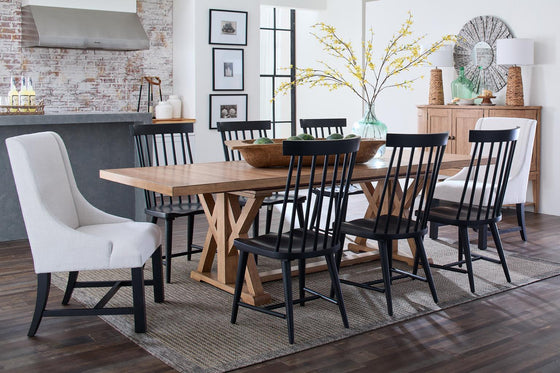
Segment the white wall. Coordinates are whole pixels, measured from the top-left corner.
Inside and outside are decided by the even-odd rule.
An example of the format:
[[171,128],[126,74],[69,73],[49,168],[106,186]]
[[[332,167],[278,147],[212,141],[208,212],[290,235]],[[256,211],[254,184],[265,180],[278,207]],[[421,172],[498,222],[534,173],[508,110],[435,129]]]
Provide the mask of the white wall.
[[[535,39],[535,65],[522,67],[525,105],[542,106],[541,153],[541,212],[549,214],[560,215],[560,199],[556,198],[557,185],[560,185],[560,149],[557,145],[560,134],[560,89],[560,62],[558,55],[560,48],[557,16],[560,10],[559,0],[515,1],[514,7],[511,0],[473,0],[468,2],[468,6],[458,7],[457,3],[444,0],[419,1],[415,0],[381,0],[368,3],[366,9],[366,27],[373,27],[379,40],[386,40],[406,16],[408,9],[414,14],[414,29],[420,34],[427,33],[427,41],[432,41],[444,34],[457,34],[466,22],[477,16],[490,15],[497,17],[507,24],[514,37]],[[415,90],[411,92],[394,89],[385,91],[379,99],[377,105],[377,114],[388,126],[390,131],[403,132],[414,132],[417,128],[416,105],[427,104],[429,83],[429,66],[425,71],[425,78],[415,83]],[[451,99],[450,84],[456,76],[453,68],[444,68],[445,101]],[[496,104],[505,104],[505,88],[497,94]]]

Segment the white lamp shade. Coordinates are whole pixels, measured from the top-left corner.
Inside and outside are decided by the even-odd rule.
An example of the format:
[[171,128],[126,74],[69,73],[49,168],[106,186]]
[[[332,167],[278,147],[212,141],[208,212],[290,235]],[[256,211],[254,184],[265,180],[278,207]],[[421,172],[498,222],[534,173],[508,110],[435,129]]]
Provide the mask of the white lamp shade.
[[530,39],[511,38],[509,39],[500,39],[496,40],[497,52],[496,64],[500,65],[532,65],[534,62],[534,41]]
[[453,50],[452,46],[446,45],[437,50],[429,55],[427,60],[432,66],[437,67],[453,67]]

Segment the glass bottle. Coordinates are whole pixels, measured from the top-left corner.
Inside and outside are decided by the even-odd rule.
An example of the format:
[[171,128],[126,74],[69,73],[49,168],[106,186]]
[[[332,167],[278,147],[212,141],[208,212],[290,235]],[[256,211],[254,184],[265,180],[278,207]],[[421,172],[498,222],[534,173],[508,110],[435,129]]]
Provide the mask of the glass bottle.
[[[29,97],[27,93],[26,80],[24,76],[22,76],[21,79],[20,91],[18,92],[19,96],[19,105],[22,106],[28,106],[29,104]],[[27,112],[29,110],[25,108],[20,108],[20,112],[21,111]]]
[[[18,106],[19,104],[19,95],[16,87],[15,80],[15,79],[12,75],[11,80],[10,89],[8,94],[9,100],[8,105],[13,106]],[[10,109],[11,113],[17,111],[17,109]]]
[[29,109],[30,112],[34,112],[36,111],[35,104],[36,106],[35,93],[33,86],[32,78],[28,76],[27,83],[27,88],[28,102],[29,106],[31,106]]
[[[353,133],[363,138],[369,138],[385,140],[387,133],[387,126],[382,122],[378,119],[375,113],[375,103],[366,104],[366,111],[363,118],[359,121],[354,124],[352,130]],[[381,157],[385,152],[385,145],[380,147],[375,156],[377,158]]]
[[471,99],[477,96],[474,90],[473,83],[469,79],[465,77],[464,72],[464,67],[460,67],[459,74],[458,78],[453,81],[451,85],[452,93],[453,98],[466,99]]

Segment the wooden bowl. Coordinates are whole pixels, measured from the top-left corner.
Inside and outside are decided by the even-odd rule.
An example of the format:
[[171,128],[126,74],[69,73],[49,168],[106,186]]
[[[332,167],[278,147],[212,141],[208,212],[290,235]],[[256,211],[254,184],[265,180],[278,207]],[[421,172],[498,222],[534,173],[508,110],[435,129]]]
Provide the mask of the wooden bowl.
[[[261,168],[272,167],[287,167],[291,157],[282,155],[282,143],[285,139],[273,139],[274,143],[270,144],[253,144],[254,140],[230,140],[225,142],[228,147],[233,150],[238,150],[245,161],[253,167]],[[360,142],[360,147],[357,154],[356,163],[365,163],[374,157],[377,151],[385,142],[385,140],[381,140],[366,138],[362,138]],[[311,157],[304,157],[304,164],[309,165],[311,162]],[[338,141],[336,140],[323,140],[326,141]]]

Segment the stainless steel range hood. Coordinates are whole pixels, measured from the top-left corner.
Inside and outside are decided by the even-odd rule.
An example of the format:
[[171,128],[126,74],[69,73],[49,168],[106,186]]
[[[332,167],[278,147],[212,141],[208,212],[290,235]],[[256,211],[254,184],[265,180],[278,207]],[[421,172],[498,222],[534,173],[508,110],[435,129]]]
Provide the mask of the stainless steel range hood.
[[27,47],[43,47],[116,50],[138,50],[149,49],[149,40],[136,13],[53,7],[29,5],[22,7],[22,46]]

